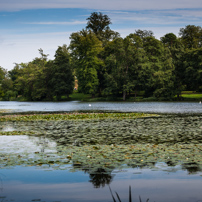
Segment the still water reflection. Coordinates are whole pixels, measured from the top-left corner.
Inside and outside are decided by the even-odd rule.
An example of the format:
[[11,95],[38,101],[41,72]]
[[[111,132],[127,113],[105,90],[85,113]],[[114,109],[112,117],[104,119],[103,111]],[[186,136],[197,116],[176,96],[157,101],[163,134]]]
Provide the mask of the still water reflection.
[[62,111],[60,112],[69,111],[77,111],[86,110],[90,111],[94,110],[109,111],[134,112],[169,113],[202,113],[202,105],[197,102],[95,102],[91,103],[75,101],[63,102],[18,102],[12,101],[8,102],[0,101],[0,110],[7,110],[10,112],[32,112],[39,111],[43,112]]
[[[51,164],[43,166],[39,165],[35,166],[26,166],[14,164],[5,166],[0,169],[0,202],[8,201],[27,202],[31,201],[62,202],[82,202],[93,201],[97,202],[106,201],[113,201],[110,194],[109,184],[114,194],[116,190],[124,202],[128,201],[128,192],[130,184],[132,188],[133,201],[139,201],[139,194],[144,202],[149,198],[149,201],[164,202],[178,201],[179,202],[194,202],[202,200],[201,190],[202,184],[202,170],[195,164],[191,165],[177,165],[168,163],[158,162],[151,167],[147,165],[137,166],[133,166],[133,168],[124,167],[103,169],[98,169],[91,172],[87,169],[82,167],[76,163],[72,164],[67,164],[64,169]],[[26,154],[28,158],[35,155],[35,153],[52,154],[57,153],[57,148],[56,143],[45,138],[24,136],[0,136],[0,153],[1,157],[5,154]]]
[[[139,201],[139,195],[145,202],[148,198],[149,201],[164,202],[191,202],[202,201],[202,197],[201,193],[202,189],[202,172],[200,167],[195,164],[192,165],[188,164],[176,165],[169,161],[166,163],[156,161],[152,167],[147,165],[143,166],[134,166],[132,167],[126,166],[107,169],[99,168],[93,172],[82,168],[75,163],[66,165],[63,169],[57,165],[35,166],[26,166],[22,163],[16,161],[17,163],[2,166],[0,170],[0,202],[10,201],[25,202],[33,201],[56,202],[91,202],[112,202],[113,200],[110,194],[109,184],[114,194],[118,192],[122,201],[128,201],[128,192],[130,184],[132,189],[133,202]],[[89,103],[81,102],[62,102],[58,103],[54,102],[0,102],[0,110],[7,110],[11,112],[50,111],[69,111],[92,110],[112,111],[166,113],[202,113],[202,106],[198,103],[183,103],[161,102],[139,103],[103,102],[91,103],[90,107]],[[28,158],[32,158],[36,153],[57,154],[57,143],[46,138],[30,136],[0,136],[0,155],[1,159],[9,162],[6,155],[14,154],[21,159],[23,153]],[[14,125],[1,126],[3,131],[11,131],[15,130]]]
[[[1,180],[0,191],[0,200],[5,201],[19,201],[17,202],[39,201],[54,202],[52,201],[75,202],[83,201],[81,202],[93,201],[97,202],[106,201],[113,201],[110,194],[108,186],[103,186],[102,188],[96,189],[91,179],[89,181],[89,176],[83,172],[77,172],[71,173],[66,170],[60,171],[57,170],[49,171],[40,170],[33,167],[17,167],[14,169],[2,169],[0,175]],[[130,184],[132,188],[133,201],[139,201],[139,194],[144,202],[148,197],[151,201],[162,202],[160,201],[167,202],[175,201],[182,202],[194,202],[199,201],[202,197],[201,193],[202,181],[199,173],[192,175],[187,175],[187,171],[181,170],[176,167],[166,170],[156,169],[155,171],[147,168],[141,169],[137,168],[133,169],[116,170],[112,173],[114,176],[113,180],[110,186],[113,191],[113,193],[118,192],[123,201],[128,201],[128,189]],[[164,165],[159,165],[157,166],[161,167]]]

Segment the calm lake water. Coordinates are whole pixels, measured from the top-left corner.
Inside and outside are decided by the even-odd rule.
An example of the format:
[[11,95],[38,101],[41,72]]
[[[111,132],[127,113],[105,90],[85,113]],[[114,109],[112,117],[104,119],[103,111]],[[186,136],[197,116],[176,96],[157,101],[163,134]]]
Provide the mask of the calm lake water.
[[[116,168],[109,174],[93,175],[78,169],[72,169],[74,165],[68,165],[63,169],[59,169],[47,166],[45,167],[37,166],[9,165],[0,167],[0,202],[10,201],[25,202],[37,201],[50,202],[94,202],[113,202],[109,188],[109,184],[115,196],[115,190],[119,194],[122,201],[127,202],[128,198],[129,186],[132,186],[132,196],[134,202],[139,201],[139,195],[143,202],[149,198],[149,201],[162,202],[191,202],[202,201],[202,170],[187,170],[180,165],[170,166],[163,162],[158,162],[152,167],[137,167],[133,168],[127,167]],[[110,111],[135,112],[168,113],[202,113],[202,105],[195,102],[188,103],[166,102],[133,103],[111,102],[98,102],[94,103],[76,102],[0,102],[0,109],[7,109],[11,112],[33,112],[38,111],[43,112],[62,111],[60,112],[69,111],[93,110]],[[46,153],[57,153],[56,144],[55,142],[44,138],[24,136],[0,136],[0,157],[6,154],[20,154],[25,153],[30,157],[34,154],[42,151]],[[11,126],[5,126],[3,130],[8,131],[12,131]]]
[[163,113],[202,113],[202,105],[197,102],[81,102],[77,101],[61,102],[18,102],[12,101],[8,102],[0,101],[0,109],[7,109],[13,112],[37,112],[35,111],[44,112],[52,112],[59,111],[63,112],[76,111],[80,111],[84,110],[89,111],[94,110],[109,111],[132,112],[140,112]]
[[[139,196],[141,196],[142,201],[146,201],[149,197],[150,201],[169,202],[173,201],[182,202],[193,202],[200,201],[202,198],[201,192],[202,182],[202,171],[187,170],[182,168],[180,165],[172,166],[168,166],[166,163],[158,162],[153,167],[119,168],[114,169],[110,174],[102,174],[100,175],[92,174],[79,170],[72,170],[72,165],[67,165],[64,170],[55,168],[47,165],[46,167],[36,166],[20,166],[20,165],[4,167],[0,169],[0,202],[8,201],[27,202],[31,201],[62,202],[84,202],[91,201],[100,202],[104,201],[109,202],[113,202],[111,195],[110,196],[109,183],[114,195],[117,191],[123,201],[128,201],[129,186],[132,186],[132,193],[133,201],[139,201]],[[26,153],[30,159],[33,155],[33,153],[39,152],[43,149],[44,153],[48,154],[56,152],[56,145],[53,141],[49,141],[44,138],[44,141],[38,137],[20,136],[0,136],[0,154],[10,153],[15,153],[19,154]],[[40,143],[45,141],[47,143],[45,149]]]

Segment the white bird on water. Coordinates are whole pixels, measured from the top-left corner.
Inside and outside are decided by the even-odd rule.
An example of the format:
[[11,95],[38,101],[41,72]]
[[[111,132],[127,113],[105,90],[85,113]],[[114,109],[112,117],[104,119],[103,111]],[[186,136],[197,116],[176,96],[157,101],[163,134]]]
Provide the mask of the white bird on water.
[[201,104],[201,101],[198,103]]
[[91,104],[89,104],[89,107],[91,107]]

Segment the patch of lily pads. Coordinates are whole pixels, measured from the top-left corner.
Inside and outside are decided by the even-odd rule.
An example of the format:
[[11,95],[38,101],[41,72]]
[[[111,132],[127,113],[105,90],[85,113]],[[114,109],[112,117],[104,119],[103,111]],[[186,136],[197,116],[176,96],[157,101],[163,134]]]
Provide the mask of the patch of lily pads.
[[19,114],[11,115],[4,115],[0,116],[0,122],[11,121],[49,121],[74,120],[78,120],[97,119],[110,119],[108,118],[117,119],[136,118],[145,117],[158,116],[157,114],[153,114],[137,113],[69,113],[53,114],[49,114],[45,113],[47,114],[27,114],[23,115]]
[[[0,135],[11,135],[22,134],[48,137],[56,141],[60,145],[72,145],[76,146],[93,145],[109,145],[113,144],[120,145],[136,144],[139,143],[144,144],[148,143],[157,144],[169,143],[173,144],[178,143],[190,143],[197,144],[202,143],[202,116],[188,116],[166,115],[156,116],[152,115],[151,117],[146,116],[127,118],[117,118],[116,114],[115,118],[103,118],[73,119],[50,120],[46,121],[40,119],[27,121],[12,121],[2,122],[0,123],[6,125],[10,124],[16,130],[12,131],[0,131]],[[126,117],[124,113],[122,117]],[[113,112],[111,116],[113,117]]]
[[55,169],[68,169],[72,171],[83,170],[91,175],[102,172],[109,174],[116,168],[133,167],[145,167],[154,168],[157,162],[165,162],[168,166],[182,165],[182,169],[187,169],[190,173],[202,170],[202,116],[198,115],[193,116],[189,115],[184,116],[178,115],[155,115],[131,113],[72,113],[66,114],[22,115],[5,116],[1,117],[1,128],[9,124],[16,130],[12,131],[1,131],[0,135],[25,135],[49,138],[57,143],[57,152],[48,153],[43,152],[16,154],[0,153],[0,168],[10,167],[18,165],[31,166],[37,166],[38,168]]
[[152,144],[138,144],[134,145],[92,145],[80,147],[68,146],[70,147],[58,146],[57,148],[57,152],[41,152],[17,154],[13,153],[13,154],[4,153],[0,154],[0,168],[4,168],[13,167],[17,165],[30,166],[35,166],[42,169],[47,168],[50,170],[55,169],[68,169],[71,171],[75,171],[82,170],[87,172],[91,174],[98,172],[100,169],[101,171],[110,174],[113,170],[118,168],[121,169],[129,167],[150,168],[155,168],[156,162],[164,162],[171,166],[182,165],[183,169],[187,169],[190,173],[202,170],[202,144],[173,144],[175,145],[160,144],[156,145]]

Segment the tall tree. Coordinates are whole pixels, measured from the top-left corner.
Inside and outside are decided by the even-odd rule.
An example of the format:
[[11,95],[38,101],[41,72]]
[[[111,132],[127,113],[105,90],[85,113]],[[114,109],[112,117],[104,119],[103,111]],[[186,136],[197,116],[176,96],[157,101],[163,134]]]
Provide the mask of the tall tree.
[[183,57],[183,63],[184,73],[183,71],[184,80],[183,80],[186,85],[186,89],[189,90],[202,90],[202,52],[202,48],[197,48],[199,49],[193,49],[186,51]]
[[190,49],[193,48],[198,48],[202,47],[202,28],[199,26],[192,25],[188,25],[184,28],[181,28],[179,34],[180,38],[181,36],[182,41],[186,48]]
[[105,92],[108,94],[116,94],[120,91],[124,92],[123,93],[123,101],[124,99],[125,101],[127,92],[129,92],[135,89],[137,90],[141,85],[138,81],[139,77],[139,71],[141,71],[142,60],[144,57],[142,50],[143,52],[143,47],[141,38],[135,34],[132,34],[123,39],[119,38],[111,42],[106,49],[108,57],[106,59],[106,65],[107,71],[105,75],[106,83],[105,81],[106,85]]
[[177,95],[178,100],[180,99],[180,95],[182,90],[184,90],[185,87],[184,82],[184,74],[185,70],[183,66],[183,58],[182,60],[184,53],[184,46],[182,42],[176,35],[172,33],[169,33],[160,38],[165,47],[168,47],[171,53],[172,57],[172,62],[175,68],[174,70],[175,82],[175,91]]
[[134,33],[142,39],[146,38],[147,37],[154,37],[154,35],[152,31],[150,30],[141,30],[139,29],[135,31],[136,32]]
[[71,63],[70,54],[66,45],[62,45],[64,46],[59,46],[55,54],[55,58],[53,62],[54,63],[49,63],[49,67],[48,70],[50,75],[48,76],[50,77],[49,82],[49,87],[51,87],[52,91],[52,93],[56,96],[57,100],[61,100],[61,96],[64,95],[68,96],[67,97],[73,92],[74,84],[74,80],[73,69]]
[[3,87],[2,86],[2,82],[4,79],[6,74],[6,70],[4,68],[0,67],[0,97],[4,97],[5,93]]
[[97,56],[101,53],[102,49],[102,44],[100,40],[97,37],[91,30],[82,30],[82,31],[75,33],[72,34],[70,38],[71,39],[70,48],[72,52],[72,56],[73,56],[76,68],[76,75],[78,79],[79,92],[80,91],[86,93],[92,94],[92,96],[94,96],[98,89],[99,82],[98,77],[97,71],[103,63],[103,61]]
[[149,71],[147,75],[148,75],[147,79],[145,81],[148,83],[145,87],[146,94],[149,96],[153,95],[158,98],[163,97],[167,98],[171,98],[173,96],[174,90],[174,66],[172,62],[172,60],[171,53],[167,47],[164,47],[162,43],[158,40],[153,37],[147,37],[143,39],[144,43],[144,49],[146,52],[149,61],[147,70]]
[[86,19],[88,20],[86,28],[87,30],[91,30],[103,44],[103,46],[105,46],[107,42],[113,39],[118,37],[119,35],[119,33],[112,31],[109,26],[111,23],[111,22],[110,18],[106,15],[105,15],[100,12],[93,12],[89,18]]
[[45,76],[44,72],[46,63],[47,63],[47,59],[43,53],[42,49],[39,49],[39,50],[41,57],[37,58],[36,58],[32,61],[28,63],[27,64],[23,63],[16,65],[14,69],[8,73],[12,76],[11,77],[14,82],[14,87],[18,92],[21,95],[28,100],[32,100],[36,101],[46,99],[47,95],[46,77]]

